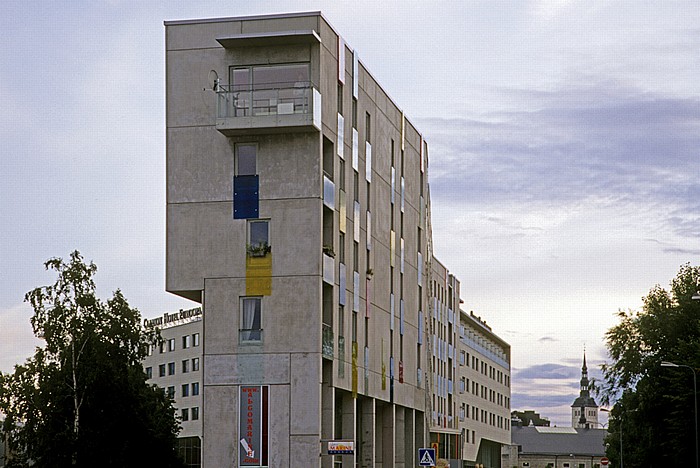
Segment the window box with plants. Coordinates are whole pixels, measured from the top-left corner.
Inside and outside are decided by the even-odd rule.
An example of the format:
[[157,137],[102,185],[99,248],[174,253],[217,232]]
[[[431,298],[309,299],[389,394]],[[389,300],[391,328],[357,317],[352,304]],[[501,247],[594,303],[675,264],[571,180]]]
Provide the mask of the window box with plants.
[[271,252],[271,246],[266,242],[259,242],[261,243],[250,245],[252,244],[247,244],[247,252],[248,256],[253,257],[264,257]]

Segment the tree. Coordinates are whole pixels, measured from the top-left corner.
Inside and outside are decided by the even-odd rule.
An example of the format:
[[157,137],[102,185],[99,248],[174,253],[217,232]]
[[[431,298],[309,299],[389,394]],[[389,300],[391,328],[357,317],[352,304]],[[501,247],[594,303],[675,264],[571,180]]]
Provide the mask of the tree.
[[86,264],[79,252],[74,251],[68,263],[59,258],[52,258],[45,263],[45,268],[55,270],[58,276],[54,285],[35,288],[26,294],[25,301],[30,303],[34,311],[31,321],[34,333],[46,341],[25,364],[16,366],[13,374],[0,375],[0,410],[5,416],[3,429],[9,439],[11,454],[7,467],[93,467],[153,466],[182,467],[176,453],[178,425],[171,399],[159,388],[148,385],[141,363],[148,349],[157,339],[155,333],[142,329],[139,310],[131,307],[118,289],[106,303],[97,298],[93,278],[97,267],[92,263]]
[[700,302],[691,298],[697,291],[700,278],[700,267],[682,266],[667,291],[657,285],[644,297],[642,311],[620,311],[618,315],[620,322],[606,332],[606,345],[612,362],[603,365],[604,381],[602,389],[604,403],[614,402],[606,443],[608,447],[607,454],[614,466],[619,466],[621,448],[625,467],[648,466],[691,466],[695,465],[694,394],[692,376],[688,370],[663,368],[659,365],[664,360],[700,369]]

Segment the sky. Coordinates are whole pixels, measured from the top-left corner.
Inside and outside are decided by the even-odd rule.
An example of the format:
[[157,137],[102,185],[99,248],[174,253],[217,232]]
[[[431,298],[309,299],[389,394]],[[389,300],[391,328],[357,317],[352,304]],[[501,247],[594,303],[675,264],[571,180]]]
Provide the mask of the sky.
[[165,183],[164,21],[320,10],[428,142],[434,255],[460,280],[464,310],[480,315],[512,348],[512,410],[534,409],[560,427],[570,425],[570,405],[578,394],[582,356],[585,348],[590,375],[600,379],[600,366],[606,359],[604,332],[616,323],[617,310],[639,309],[645,296],[656,283],[666,288],[683,263],[699,264],[700,251],[700,5],[695,1],[386,1],[120,1],[0,1],[0,143],[0,371],[7,372],[30,356],[38,343],[29,324],[32,311],[23,300],[25,292],[55,280],[42,264],[51,257],[67,257],[75,249],[97,264],[98,294],[106,300],[117,287],[146,318],[194,305],[164,291]]

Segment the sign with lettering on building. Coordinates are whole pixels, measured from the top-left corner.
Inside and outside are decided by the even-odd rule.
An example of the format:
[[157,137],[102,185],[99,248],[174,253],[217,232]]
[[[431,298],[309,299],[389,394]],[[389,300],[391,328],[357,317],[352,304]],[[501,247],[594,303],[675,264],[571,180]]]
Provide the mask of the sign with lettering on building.
[[239,413],[239,435],[238,439],[239,467],[268,467],[268,461],[269,392],[269,386],[249,386],[241,385],[240,390]]

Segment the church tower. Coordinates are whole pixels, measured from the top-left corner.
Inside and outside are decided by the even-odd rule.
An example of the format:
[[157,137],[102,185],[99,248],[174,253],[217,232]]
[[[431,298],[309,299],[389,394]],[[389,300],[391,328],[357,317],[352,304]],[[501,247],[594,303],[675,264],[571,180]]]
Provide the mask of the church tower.
[[577,428],[596,428],[599,426],[598,419],[598,405],[590,394],[591,385],[588,378],[588,374],[585,351],[584,351],[582,371],[580,383],[580,395],[575,400],[572,405],[572,427]]

